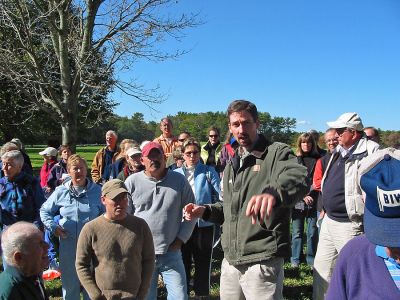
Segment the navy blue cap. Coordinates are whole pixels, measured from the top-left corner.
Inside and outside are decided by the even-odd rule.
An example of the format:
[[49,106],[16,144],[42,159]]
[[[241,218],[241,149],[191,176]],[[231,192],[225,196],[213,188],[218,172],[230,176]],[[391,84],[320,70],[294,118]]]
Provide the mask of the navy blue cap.
[[359,182],[365,196],[364,228],[367,239],[371,242],[375,244],[387,247],[400,247],[400,235],[399,231],[400,227],[400,151],[393,148],[387,148],[376,152],[361,161]]

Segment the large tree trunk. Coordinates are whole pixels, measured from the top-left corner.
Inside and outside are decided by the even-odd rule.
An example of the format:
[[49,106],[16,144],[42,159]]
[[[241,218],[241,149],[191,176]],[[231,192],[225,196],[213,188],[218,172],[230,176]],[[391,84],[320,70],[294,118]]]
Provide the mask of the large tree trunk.
[[76,115],[70,115],[64,119],[66,120],[61,122],[62,136],[62,144],[65,145],[69,145],[73,153],[75,153],[76,148],[77,136],[77,122]]

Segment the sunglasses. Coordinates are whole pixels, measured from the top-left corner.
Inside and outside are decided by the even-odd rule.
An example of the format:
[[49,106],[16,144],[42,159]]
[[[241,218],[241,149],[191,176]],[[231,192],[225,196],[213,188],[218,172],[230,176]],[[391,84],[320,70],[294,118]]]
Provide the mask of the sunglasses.
[[343,133],[347,131],[349,132],[353,132],[353,130],[348,128],[338,128],[337,130],[336,128],[336,132],[339,136],[343,135]]
[[183,142],[187,139],[178,139],[179,142]]

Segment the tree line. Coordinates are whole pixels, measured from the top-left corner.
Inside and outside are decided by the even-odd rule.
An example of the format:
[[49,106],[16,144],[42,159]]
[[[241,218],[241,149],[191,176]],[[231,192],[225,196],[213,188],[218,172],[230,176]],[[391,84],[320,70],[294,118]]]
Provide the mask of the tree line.
[[[104,143],[104,133],[109,129],[117,130],[121,138],[132,138],[138,141],[151,139],[160,134],[157,121],[145,122],[142,113],[136,113],[129,117],[114,115],[113,110],[117,104],[107,96],[117,88],[125,95],[152,107],[166,99],[157,88],[148,88],[132,79],[125,80],[118,75],[122,71],[133,70],[136,62],[141,59],[159,61],[178,58],[188,51],[178,49],[167,51],[160,47],[163,43],[178,41],[185,37],[185,30],[203,24],[198,13],[179,11],[179,1],[166,0],[110,1],[97,0],[89,1],[67,0],[57,1],[22,1],[0,1],[0,141],[4,143],[17,136],[27,144],[63,143],[71,145]],[[224,112],[189,113],[180,112],[170,117],[173,121],[175,134],[187,130],[199,141],[207,140],[207,128],[212,125],[221,129],[221,140],[227,131],[227,122]],[[273,141],[280,141],[293,145],[299,133],[294,131],[296,120],[292,118],[274,117],[263,111],[260,115],[260,131]],[[393,146],[400,142],[400,131],[380,131],[383,146]]]
[[[142,113],[136,112],[131,117],[119,116],[115,114],[110,114],[100,123],[95,123],[92,125],[91,120],[84,122],[80,122],[78,127],[77,144],[103,144],[105,132],[110,129],[115,130],[119,136],[119,140],[126,138],[133,139],[139,142],[146,140],[151,140],[162,133],[159,128],[159,121],[154,121],[146,122]],[[16,137],[20,138],[25,144],[47,144],[56,141],[61,144],[62,139],[57,122],[51,118],[47,117],[45,113],[38,111],[33,116],[27,119],[22,123],[12,122],[12,118],[17,116],[18,112],[11,115],[7,123],[6,118],[0,119],[0,140],[4,142]],[[210,126],[216,126],[220,131],[221,141],[223,141],[228,130],[226,113],[222,112],[212,112],[198,113],[178,112],[177,114],[167,116],[172,120],[174,127],[174,134],[178,135],[181,132],[185,131],[189,132],[192,136],[200,141],[205,141],[208,139],[207,130]],[[272,140],[280,141],[290,143],[295,133],[294,128],[297,121],[293,118],[272,117],[268,112],[261,112],[259,116],[260,118],[260,132],[266,135]],[[1,92],[0,94],[0,101],[2,101]]]
[[[152,121],[146,122],[142,113],[136,112],[130,117],[115,115],[117,114],[108,113],[106,118],[100,123],[94,122],[88,116],[85,122],[80,122],[78,127],[77,144],[104,144],[104,140],[105,132],[110,129],[115,130],[119,136],[119,140],[126,138],[133,139],[139,142],[146,140],[151,140],[162,133],[159,128],[159,121]],[[38,111],[32,117],[25,120],[22,124],[10,121],[6,122],[7,118],[17,118],[18,112],[17,109],[13,115],[10,111],[6,118],[0,118],[0,141],[3,143],[10,140],[14,137],[20,138],[25,144],[30,145],[41,144],[41,145],[62,143],[62,139],[58,123],[43,112]],[[177,114],[167,116],[172,120],[174,127],[174,134],[178,135],[180,132],[187,131],[195,138],[200,141],[208,141],[207,130],[210,126],[216,126],[220,131],[221,141],[223,141],[228,130],[226,112],[208,112],[200,113],[178,112]],[[267,112],[259,112],[260,125],[259,131],[272,141],[276,141],[283,142],[295,147],[297,137],[302,133],[295,130],[296,122],[296,118],[273,117]],[[400,131],[384,130],[380,130],[382,146],[396,146],[400,141]],[[324,148],[323,133],[322,131],[319,143]],[[0,102],[4,99],[0,90]]]

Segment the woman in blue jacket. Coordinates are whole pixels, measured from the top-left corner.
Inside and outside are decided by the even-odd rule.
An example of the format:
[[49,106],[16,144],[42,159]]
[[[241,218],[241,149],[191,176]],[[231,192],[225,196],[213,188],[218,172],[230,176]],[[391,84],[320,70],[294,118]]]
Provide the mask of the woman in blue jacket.
[[[101,187],[87,178],[87,165],[85,160],[80,156],[76,154],[69,157],[67,164],[67,171],[71,178],[66,180],[59,186],[55,190],[43,205],[40,210],[40,216],[43,223],[49,231],[59,238],[60,242],[59,251],[59,255],[63,294],[64,300],[80,300],[80,296],[81,286],[75,270],[75,261],[77,241],[81,230],[84,224],[100,215],[105,211],[100,199],[101,195]],[[55,215],[60,215],[60,220],[58,224],[54,220]],[[90,299],[85,290],[83,293],[83,299]]]
[[[182,248],[182,254],[185,267],[189,293],[190,271],[193,258],[195,268],[194,279],[194,289],[196,296],[208,296],[210,285],[210,275],[212,252],[214,241],[214,224],[199,219],[189,240]],[[184,175],[191,185],[195,197],[196,205],[202,205],[211,204],[219,201],[220,195],[220,181],[219,176],[214,167],[205,165],[200,162],[200,144],[195,140],[190,138],[183,143],[183,153],[184,163],[182,167],[174,170]]]

